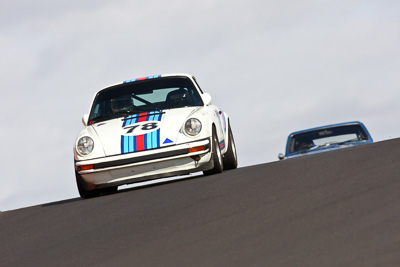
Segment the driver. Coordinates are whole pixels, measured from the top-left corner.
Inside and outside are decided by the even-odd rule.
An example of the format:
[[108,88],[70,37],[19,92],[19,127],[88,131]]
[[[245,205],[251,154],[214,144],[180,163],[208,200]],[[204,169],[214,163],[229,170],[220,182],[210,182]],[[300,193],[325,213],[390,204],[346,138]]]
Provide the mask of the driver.
[[189,104],[188,102],[189,100],[186,89],[181,88],[179,89],[168,93],[167,98],[166,100],[170,107],[182,107]]
[[111,108],[114,114],[129,111],[131,111],[133,106],[132,100],[130,96],[128,95],[124,96],[122,96],[117,98],[111,99]]
[[300,151],[309,149],[313,146],[313,142],[309,137],[307,138],[308,137],[304,137],[300,139],[296,142],[297,144],[296,151]]

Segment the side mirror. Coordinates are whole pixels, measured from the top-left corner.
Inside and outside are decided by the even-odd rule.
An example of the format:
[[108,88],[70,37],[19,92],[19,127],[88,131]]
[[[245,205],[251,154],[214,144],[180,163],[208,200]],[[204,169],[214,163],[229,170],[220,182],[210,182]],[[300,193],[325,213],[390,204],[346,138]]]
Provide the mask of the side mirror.
[[205,92],[202,96],[203,101],[206,106],[210,105],[211,103],[212,98],[210,94],[206,93]]
[[284,155],[281,153],[279,153],[278,156],[279,160],[283,160],[284,159]]
[[88,120],[88,114],[84,114],[82,118],[82,122],[84,126],[87,126]]

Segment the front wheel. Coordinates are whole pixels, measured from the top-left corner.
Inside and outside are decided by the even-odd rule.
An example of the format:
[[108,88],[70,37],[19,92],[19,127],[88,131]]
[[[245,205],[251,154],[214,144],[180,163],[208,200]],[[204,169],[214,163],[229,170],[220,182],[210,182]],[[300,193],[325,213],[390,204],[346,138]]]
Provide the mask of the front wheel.
[[218,138],[216,133],[215,128],[213,128],[212,139],[212,159],[214,163],[214,165],[213,169],[205,171],[203,171],[204,175],[208,175],[220,173],[223,171],[223,164],[222,157],[219,145]]
[[236,148],[234,140],[232,131],[230,125],[228,127],[228,139],[229,137],[228,144],[228,149],[224,156],[223,160],[224,170],[236,169],[238,164],[237,157]]

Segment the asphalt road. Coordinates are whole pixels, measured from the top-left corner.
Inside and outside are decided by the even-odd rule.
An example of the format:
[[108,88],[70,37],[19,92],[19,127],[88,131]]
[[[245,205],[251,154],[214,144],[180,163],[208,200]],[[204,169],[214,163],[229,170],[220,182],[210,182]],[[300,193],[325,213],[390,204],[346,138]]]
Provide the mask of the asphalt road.
[[190,179],[136,189],[131,189],[89,200],[75,199],[0,213],[0,266],[215,266],[400,266],[400,138],[368,145],[242,168],[217,175]]

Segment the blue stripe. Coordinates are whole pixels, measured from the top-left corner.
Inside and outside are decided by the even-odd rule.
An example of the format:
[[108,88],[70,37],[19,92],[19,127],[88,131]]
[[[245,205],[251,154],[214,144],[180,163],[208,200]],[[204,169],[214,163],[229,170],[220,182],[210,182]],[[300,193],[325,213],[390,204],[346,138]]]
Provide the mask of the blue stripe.
[[160,113],[155,113],[154,117],[153,118],[154,121],[159,121],[159,119],[158,119],[160,115],[158,114]]
[[155,112],[153,111],[149,112],[148,111],[146,121],[150,121],[150,119],[154,116],[152,114]]
[[153,121],[155,117],[154,113],[156,112],[153,111],[151,112],[149,112],[149,116],[147,117],[147,121]]
[[157,147],[160,147],[160,129],[158,129],[157,132]]
[[156,135],[156,131],[153,131],[151,134],[152,146],[153,148],[157,148],[157,141],[155,137]]
[[129,115],[129,120],[126,121],[127,126],[128,125],[131,125],[133,122],[135,117],[131,115],[130,117]]
[[153,134],[153,141],[156,147],[160,147],[159,142],[160,144],[158,136],[159,130],[160,129],[156,130]]
[[129,117],[125,117],[125,120],[122,127],[128,126],[132,124],[132,116],[127,116]]
[[136,115],[131,115],[129,118],[128,123],[127,121],[127,125],[129,125],[133,124],[136,120]]
[[123,142],[124,146],[123,149],[123,153],[128,153],[129,151],[129,141],[128,136],[123,136],[123,140],[124,138]]
[[151,133],[152,143],[153,141],[153,146],[157,148],[158,146],[159,148],[157,141],[157,132],[158,130],[154,131]]
[[156,135],[156,131],[152,131],[154,132],[151,132],[150,136],[152,144],[153,149],[154,148],[157,148],[157,141],[155,137]]
[[145,137],[147,140],[147,149],[151,149],[153,148],[152,145],[152,135],[153,134],[149,133],[145,135]]
[[133,152],[134,148],[133,150],[133,136],[129,136],[128,141],[129,139],[129,152]]
[[149,149],[155,148],[153,143],[152,140],[152,133],[148,133],[146,137],[147,138],[147,142],[148,148]]

